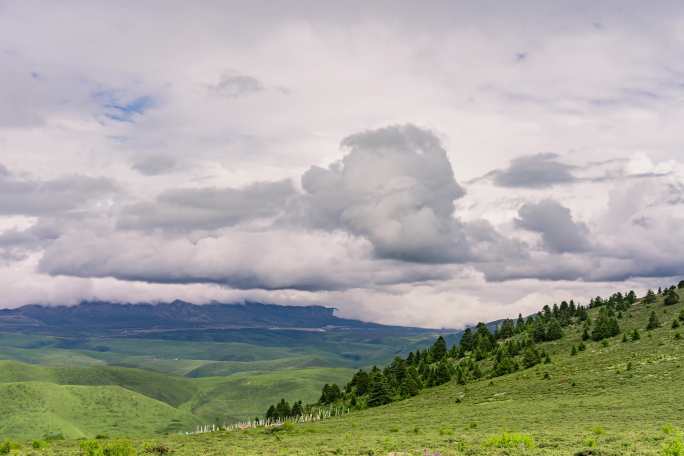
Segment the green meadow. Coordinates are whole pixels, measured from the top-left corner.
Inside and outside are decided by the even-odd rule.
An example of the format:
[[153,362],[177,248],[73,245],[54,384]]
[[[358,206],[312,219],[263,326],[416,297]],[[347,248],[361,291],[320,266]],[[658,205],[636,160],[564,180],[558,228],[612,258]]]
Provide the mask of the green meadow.
[[[211,417],[234,407],[259,411],[258,397],[233,392],[254,387],[256,392],[274,389],[271,396],[313,402],[317,398],[305,395],[309,387],[337,376],[340,386],[351,377],[351,369],[297,369],[255,374],[245,372],[223,377],[187,378],[176,384],[169,382],[168,400],[184,401],[177,407],[151,406],[161,402],[150,399],[150,407],[132,408],[127,413],[132,426],[123,433],[112,428],[105,438],[91,442],[77,439],[88,428],[85,424],[65,440],[52,440],[39,449],[32,448],[31,438],[40,438],[40,432],[32,434],[27,426],[15,440],[13,454],[92,454],[81,448],[90,444],[111,454],[242,455],[272,454],[419,455],[684,455],[684,321],[679,329],[671,327],[684,308],[683,302],[665,307],[660,296],[655,303],[637,302],[619,318],[620,334],[601,341],[582,341],[582,324],[565,327],[563,339],[538,344],[549,356],[551,361],[495,378],[488,376],[463,384],[452,381],[444,385],[423,389],[417,396],[378,407],[364,409],[316,423],[289,424],[277,427],[183,435],[152,425],[158,415],[172,423],[184,423],[196,416]],[[35,372],[25,371],[24,366],[14,365],[13,375],[1,374],[2,382],[17,380],[21,383],[5,383],[3,391],[27,384],[26,403],[32,403],[31,390],[51,385],[72,418],[81,403],[93,407],[117,400],[117,410],[132,406],[121,393],[136,394],[132,373],[127,388],[55,386],[62,378],[59,369],[37,367]],[[96,414],[115,413],[112,409],[84,408],[79,422],[86,423]],[[656,314],[661,326],[650,331],[646,329],[652,311]],[[79,388],[94,388],[93,397],[79,397]],[[39,415],[10,413],[25,423]],[[21,374],[40,379],[40,383],[22,383]],[[630,338],[635,328],[641,333],[638,341]],[[17,421],[3,420],[3,431]],[[596,319],[598,309],[590,309],[590,317]],[[582,342],[587,349],[572,352]]]

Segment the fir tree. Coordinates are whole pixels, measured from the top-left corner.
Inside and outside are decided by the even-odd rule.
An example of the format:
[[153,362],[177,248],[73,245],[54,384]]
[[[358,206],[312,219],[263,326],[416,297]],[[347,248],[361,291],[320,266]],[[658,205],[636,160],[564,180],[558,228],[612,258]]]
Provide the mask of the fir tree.
[[303,415],[304,414],[304,410],[303,405],[301,400],[294,403],[291,412],[291,416],[294,417],[298,417]]
[[411,397],[417,395],[420,390],[420,388],[413,376],[407,375],[404,379],[400,386],[399,391],[402,398],[406,398]]
[[291,409],[289,404],[285,399],[281,399],[281,400],[275,407],[275,412],[278,418],[282,420],[287,418],[291,416]]
[[515,330],[516,333],[518,333],[522,332],[525,328],[525,322],[521,314],[519,313],[516,323]]
[[430,351],[433,362],[437,362],[443,360],[447,353],[447,345],[445,339],[440,335],[437,339],[432,346]]
[[541,360],[539,353],[534,346],[528,346],[523,353],[523,358],[522,363],[525,368],[530,368],[538,364]]
[[381,373],[376,373],[371,379],[367,403],[368,407],[374,407],[383,405],[391,402],[391,394],[385,378]]
[[573,344],[571,351],[571,356],[576,356],[577,354],[577,348]]
[[582,337],[582,341],[586,341],[590,339],[590,335],[587,327],[585,326],[583,330]]
[[635,328],[632,333],[631,335],[631,339],[632,341],[636,341],[640,339],[640,334],[638,330],[638,329]]
[[278,413],[277,415],[276,409],[274,405],[271,405],[268,409],[266,413],[265,418],[268,420],[274,420],[278,418]]
[[545,341],[546,337],[546,331],[542,319],[536,319],[534,323],[532,335],[534,342],[541,342]]
[[559,322],[556,318],[551,318],[546,328],[546,335],[545,340],[550,341],[561,339],[563,336],[563,332],[561,326]]
[[651,330],[658,328],[660,325],[660,323],[655,312],[656,311],[652,311],[650,315],[648,323],[646,329],[650,331]]
[[462,335],[460,342],[461,347],[467,352],[468,351],[472,351],[473,349],[474,341],[474,337],[471,329],[467,327]]
[[666,294],[664,301],[664,304],[667,306],[675,305],[675,304],[679,303],[680,299],[679,295],[676,291],[672,290],[669,290]]
[[449,382],[451,378],[451,376],[447,362],[443,360],[438,365],[433,374],[432,384],[436,386]]
[[492,376],[495,377],[500,377],[498,376],[509,374],[518,370],[518,365],[505,347],[503,347],[498,350],[494,359],[494,366],[492,369]]
[[603,339],[615,336],[620,333],[619,325],[616,318],[611,315],[612,311],[605,307],[599,311],[599,315],[594,325],[591,336],[594,341],[599,341]]
[[325,384],[322,390],[321,396],[319,400],[319,404],[328,405],[333,403],[340,399],[342,395],[339,387],[335,384],[329,385],[330,384]]
[[645,297],[644,298],[644,302],[648,304],[654,303],[656,300],[656,296],[653,290],[649,289]]

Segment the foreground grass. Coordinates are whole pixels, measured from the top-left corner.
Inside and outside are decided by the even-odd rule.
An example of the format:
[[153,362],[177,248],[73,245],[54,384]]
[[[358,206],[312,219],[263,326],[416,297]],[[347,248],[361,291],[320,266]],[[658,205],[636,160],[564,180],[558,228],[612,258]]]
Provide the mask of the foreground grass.
[[[291,426],[278,431],[258,429],[187,436],[171,435],[161,438],[132,440],[131,444],[141,453],[153,443],[169,449],[176,455],[251,455],[262,454],[285,455],[310,454],[385,455],[391,453],[423,455],[426,449],[444,455],[673,455],[684,454],[680,431],[684,430],[684,339],[676,339],[679,329],[671,329],[670,324],[682,305],[666,308],[660,303],[649,306],[638,304],[619,322],[626,333],[639,327],[642,337],[637,341],[621,342],[622,336],[610,339],[607,344],[588,341],[586,351],[571,357],[570,348],[580,342],[579,328],[570,329],[562,340],[543,346],[551,354],[552,364],[539,364],[531,369],[495,379],[486,379],[466,385],[449,384],[426,390],[415,398],[317,423]],[[34,450],[26,444],[15,454],[80,454],[80,441],[52,442],[46,449]],[[660,329],[648,332],[643,329],[650,310],[656,310],[663,325]]]

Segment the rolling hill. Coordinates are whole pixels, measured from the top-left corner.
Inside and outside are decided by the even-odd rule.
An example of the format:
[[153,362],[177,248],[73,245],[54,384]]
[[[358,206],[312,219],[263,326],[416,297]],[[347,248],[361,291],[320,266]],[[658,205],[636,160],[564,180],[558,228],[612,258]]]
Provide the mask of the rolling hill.
[[[0,312],[0,403],[13,404],[11,410],[0,408],[0,438],[39,438],[49,431],[73,437],[103,434],[114,436],[131,435],[131,428],[141,429],[140,434],[154,434],[177,430],[190,431],[199,423],[230,422],[248,419],[261,414],[270,403],[294,393],[309,402],[317,401],[322,383],[343,382],[353,372],[352,368],[386,363],[394,356],[431,343],[435,331],[413,328],[390,327],[334,317],[333,310],[319,307],[285,307],[260,304],[215,304],[199,306],[178,301],[167,304],[119,304],[92,302],[70,307],[27,306]],[[86,405],[94,411],[85,418],[70,412],[75,406],[61,411],[56,397],[70,398],[63,404],[89,404],[90,396],[101,408]],[[120,395],[122,404],[133,409],[158,410],[155,415],[117,413],[115,395]],[[26,385],[31,393],[10,397],[21,385]],[[94,419],[99,413],[109,418],[101,421]],[[33,403],[46,403],[46,408],[35,408]],[[39,423],[29,427],[24,422]]]
[[[156,443],[178,454],[332,454],[546,455],[679,455],[684,451],[684,404],[680,398],[684,387],[684,301],[668,306],[659,295],[652,304],[641,300],[618,313],[619,333],[596,341],[584,336],[584,324],[576,322],[564,327],[562,339],[537,343],[537,348],[549,355],[547,361],[500,376],[491,376],[492,358],[480,361],[487,374],[462,384],[454,379],[442,385],[425,389],[417,396],[378,407],[368,408],[319,422],[235,431],[224,431],[186,436],[172,435],[155,439]],[[53,444],[54,452],[78,453],[79,442],[67,441]],[[596,328],[603,306],[589,309],[588,318]],[[142,451],[149,440],[132,439],[133,446]],[[660,324],[647,329],[655,318]]]

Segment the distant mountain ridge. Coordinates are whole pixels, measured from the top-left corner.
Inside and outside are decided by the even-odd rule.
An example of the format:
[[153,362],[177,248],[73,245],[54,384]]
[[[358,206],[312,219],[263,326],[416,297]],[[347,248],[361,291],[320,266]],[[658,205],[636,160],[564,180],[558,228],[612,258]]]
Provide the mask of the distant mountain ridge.
[[66,332],[70,335],[95,333],[133,335],[168,331],[229,330],[259,329],[274,330],[321,331],[336,330],[368,330],[381,333],[394,332],[422,334],[435,331],[427,329],[389,326],[336,317],[333,308],[318,306],[285,306],[253,302],[239,303],[212,303],[199,305],[179,300],[168,303],[116,303],[104,301],[86,301],[74,306],[27,305],[19,308],[0,310],[0,331],[28,331],[47,334],[58,334]]

